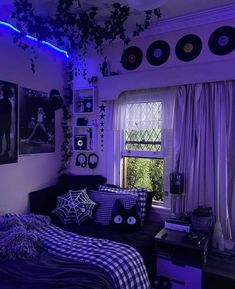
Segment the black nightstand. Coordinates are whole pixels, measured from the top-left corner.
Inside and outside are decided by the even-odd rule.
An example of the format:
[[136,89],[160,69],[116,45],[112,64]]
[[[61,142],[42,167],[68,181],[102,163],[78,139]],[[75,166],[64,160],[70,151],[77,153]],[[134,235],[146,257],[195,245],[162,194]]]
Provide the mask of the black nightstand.
[[206,234],[197,245],[184,242],[184,238],[188,234],[185,232],[170,230],[163,228],[155,237],[156,268],[155,270],[156,276],[155,288],[188,289],[201,289],[203,281],[203,271],[205,266],[207,254],[209,238]]
[[231,256],[225,254],[221,253],[222,254],[216,254],[212,252],[210,252],[208,256],[206,265],[205,269],[204,280],[204,289],[219,289],[223,288],[230,289],[234,289],[235,287],[235,258],[234,254]]

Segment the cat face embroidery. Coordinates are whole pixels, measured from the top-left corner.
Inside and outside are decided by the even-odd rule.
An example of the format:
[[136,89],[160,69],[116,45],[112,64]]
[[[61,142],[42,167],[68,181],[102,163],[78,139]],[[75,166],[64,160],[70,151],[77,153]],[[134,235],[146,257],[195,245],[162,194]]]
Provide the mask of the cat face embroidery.
[[120,200],[116,200],[116,202],[114,206],[114,212],[110,221],[110,225],[115,228],[118,229],[126,231],[135,231],[139,229],[140,227],[140,218],[137,212],[137,206],[135,205],[131,208],[126,210]]

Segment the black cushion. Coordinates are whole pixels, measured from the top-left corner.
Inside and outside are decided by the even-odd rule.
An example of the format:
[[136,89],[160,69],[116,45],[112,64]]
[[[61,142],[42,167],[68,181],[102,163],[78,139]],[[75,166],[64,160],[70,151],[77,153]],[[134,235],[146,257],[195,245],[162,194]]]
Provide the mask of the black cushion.
[[49,215],[52,210],[56,207],[57,201],[57,196],[64,193],[59,187],[58,185],[54,185],[54,186],[47,187],[43,189],[35,191],[29,193],[29,199],[30,211],[31,213]]
[[106,178],[104,176],[98,175],[82,175],[76,176],[78,175],[72,175],[64,174],[59,177],[59,183],[58,181],[59,186],[65,190],[65,191],[70,189],[74,190],[78,190],[86,188],[89,190],[97,190],[98,186],[105,183],[106,182]]
[[49,187],[34,191],[29,193],[29,204],[31,213],[39,214],[50,215],[51,211],[55,209],[57,204],[57,196],[65,194],[69,190],[78,190],[86,188],[88,189],[97,190],[98,186],[103,184],[106,182],[106,178],[100,175],[69,175],[63,174],[65,175],[60,176],[57,184]]
[[137,204],[135,204],[129,209],[124,208],[124,207],[121,201],[117,199],[113,207],[111,219],[109,225],[114,229],[121,230],[119,231],[133,232],[139,230],[141,227],[141,223],[140,218],[138,214]]

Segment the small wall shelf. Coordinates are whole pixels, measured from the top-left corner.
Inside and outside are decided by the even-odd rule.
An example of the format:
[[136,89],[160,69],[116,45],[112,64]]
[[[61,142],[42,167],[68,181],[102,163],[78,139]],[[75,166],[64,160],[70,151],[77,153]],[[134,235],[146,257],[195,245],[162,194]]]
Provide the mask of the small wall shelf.
[[73,95],[73,110],[74,114],[94,114],[95,112],[95,87],[87,87],[85,88],[79,88],[74,90]]
[[74,151],[92,152],[96,151],[97,147],[96,143],[97,141],[96,118],[95,111],[97,98],[96,91],[96,87],[83,87],[81,88],[74,89],[73,96],[73,147]]

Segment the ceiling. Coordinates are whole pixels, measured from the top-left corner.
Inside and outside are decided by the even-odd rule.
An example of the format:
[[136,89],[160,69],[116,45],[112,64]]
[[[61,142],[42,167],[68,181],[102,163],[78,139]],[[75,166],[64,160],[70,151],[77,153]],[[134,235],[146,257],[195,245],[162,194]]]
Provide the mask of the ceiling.
[[[193,14],[204,11],[210,9],[222,7],[229,4],[235,3],[235,0],[173,0],[169,0],[166,4],[161,7],[162,16],[160,21],[164,22],[163,21],[186,15]],[[126,0],[80,0],[83,10],[90,6],[95,6],[101,8],[98,10],[102,12],[99,13],[101,19],[106,17],[104,16],[108,14],[112,4],[118,2],[122,4],[126,4]],[[35,9],[35,13],[37,13],[41,15],[54,14],[56,4],[59,0],[31,0]],[[14,0],[0,0],[0,20],[4,21],[13,22],[10,16],[13,9]],[[131,9],[131,16],[127,26],[133,26],[137,22],[143,17],[143,13],[137,10]]]

